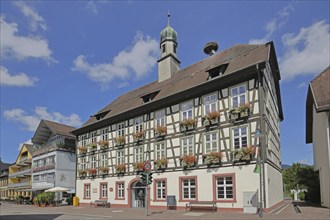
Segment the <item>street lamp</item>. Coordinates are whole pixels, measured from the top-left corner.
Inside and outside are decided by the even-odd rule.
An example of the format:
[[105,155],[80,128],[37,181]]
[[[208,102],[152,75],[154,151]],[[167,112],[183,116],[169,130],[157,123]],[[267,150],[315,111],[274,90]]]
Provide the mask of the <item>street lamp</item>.
[[254,137],[259,139],[259,155],[258,162],[260,169],[259,175],[260,185],[260,196],[259,217],[262,218],[263,218],[263,203],[264,197],[263,193],[264,187],[264,166],[262,145],[261,138],[264,136],[260,130],[261,129],[257,129]]

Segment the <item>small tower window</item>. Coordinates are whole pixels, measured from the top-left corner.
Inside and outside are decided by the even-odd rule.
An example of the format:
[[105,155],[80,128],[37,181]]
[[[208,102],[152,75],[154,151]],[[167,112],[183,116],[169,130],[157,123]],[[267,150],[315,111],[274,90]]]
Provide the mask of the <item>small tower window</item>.
[[165,53],[166,51],[166,47],[164,43],[162,46],[162,53]]
[[176,55],[176,46],[177,45],[173,44],[173,51]]

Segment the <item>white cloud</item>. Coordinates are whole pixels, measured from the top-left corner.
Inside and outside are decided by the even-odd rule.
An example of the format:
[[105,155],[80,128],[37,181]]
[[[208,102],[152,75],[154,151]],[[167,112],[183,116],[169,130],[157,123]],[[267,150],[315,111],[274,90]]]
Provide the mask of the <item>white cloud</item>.
[[29,27],[31,31],[36,31],[38,28],[39,27],[45,31],[46,29],[47,31],[47,25],[43,17],[38,14],[37,10],[26,4],[26,3],[22,1],[13,2],[15,3],[13,4],[16,5],[19,9],[29,20]]
[[86,9],[92,13],[92,14],[96,15],[98,14],[98,10],[96,5],[94,1],[89,1],[86,6]]
[[32,144],[32,140],[30,139],[24,142],[19,144],[19,146],[17,150],[20,151],[23,145],[26,144]]
[[249,44],[263,44],[268,42],[271,41],[272,35],[282,26],[287,22],[288,17],[290,14],[294,9],[292,5],[291,4],[285,7],[281,10],[277,12],[277,16],[267,23],[265,27],[266,33],[264,37],[257,39],[251,39],[249,42]]
[[86,61],[86,55],[79,55],[73,62],[74,66],[73,66],[72,70],[86,73],[92,81],[98,82],[104,85],[105,84],[110,82],[116,78],[124,80],[134,77],[139,79],[147,75],[156,63],[158,55],[158,45],[157,41],[153,39],[148,36],[144,37],[141,33],[137,33],[134,40],[133,44],[130,49],[119,52],[117,56],[113,58],[112,63],[107,63],[91,64]]
[[297,87],[297,88],[301,89],[299,88],[304,88],[305,89],[306,88],[308,84],[305,82],[300,83]]
[[36,129],[41,119],[44,119],[64,124],[75,127],[79,127],[82,123],[80,118],[77,114],[73,113],[70,115],[66,116],[58,112],[48,112],[47,108],[45,107],[38,107],[38,106],[34,109],[32,114],[28,114],[27,112],[23,110],[18,108],[4,111],[4,116],[7,120],[15,122],[21,124],[23,129],[26,130],[34,132]]
[[17,23],[7,23],[4,16],[1,16],[0,19],[1,20],[0,27],[0,32],[1,42],[0,46],[1,56],[4,58],[13,58],[18,59],[35,58],[39,58],[44,59],[48,61],[57,62],[51,57],[52,51],[49,49],[47,40],[43,39],[39,36],[17,36],[18,31],[18,27]]
[[30,77],[24,73],[19,73],[15,75],[9,73],[7,68],[3,66],[0,66],[0,85],[3,86],[8,86],[27,87],[31,87],[35,85],[35,84],[38,80],[38,78],[34,77]]
[[301,75],[317,75],[327,67],[330,65],[330,57],[329,53],[330,43],[330,39],[329,24],[324,21],[318,21],[307,27],[301,28],[298,34],[289,33],[282,36],[282,40],[284,47],[284,55],[279,59],[280,61],[281,75],[284,80],[288,80],[292,79],[296,76]]

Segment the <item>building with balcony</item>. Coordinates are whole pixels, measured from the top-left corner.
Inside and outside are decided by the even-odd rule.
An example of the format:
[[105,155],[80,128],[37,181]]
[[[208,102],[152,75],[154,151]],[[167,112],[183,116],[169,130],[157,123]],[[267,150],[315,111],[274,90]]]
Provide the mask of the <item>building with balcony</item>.
[[[108,200],[113,207],[145,207],[144,198],[147,190],[142,186],[139,173],[144,171],[144,162],[150,161],[152,165],[153,181],[149,187],[148,200],[151,207],[167,207],[167,198],[173,198],[178,209],[185,208],[187,203],[197,201],[215,201],[218,210],[234,210],[243,211],[244,207],[250,205],[256,207],[261,201],[266,211],[276,207],[282,203],[283,195],[281,163],[280,128],[279,124],[283,119],[279,82],[280,74],[273,42],[260,45],[237,45],[216,53],[217,43],[208,43],[203,50],[210,56],[181,70],[177,50],[178,43],[176,31],[169,25],[161,31],[160,42],[161,57],[158,61],[158,80],[122,95],[93,115],[79,128],[73,131],[77,138],[77,172],[76,194],[80,199],[80,204],[87,204],[96,200]],[[260,154],[263,159],[263,178],[258,171]],[[259,199],[260,188],[263,196]],[[253,200],[253,204],[246,202]]]
[[32,184],[31,180],[32,168],[31,170],[32,154],[32,145],[30,144],[23,144],[23,145],[18,156],[16,161],[13,165],[9,166],[8,185],[9,194],[9,198],[13,200],[14,199],[18,196],[20,196],[32,198],[32,193],[31,188]]
[[320,183],[321,204],[322,206],[330,208],[330,85],[329,87],[330,79],[330,66],[316,77],[316,78],[311,81],[309,85],[306,103],[306,143],[313,143],[314,161],[314,170],[319,173]]
[[0,200],[8,200],[9,198],[8,184],[9,166],[12,164],[7,163],[3,163],[0,159]]
[[32,189],[34,194],[37,194],[47,189],[54,187],[62,187],[71,189],[68,193],[75,193],[75,169],[76,165],[75,144],[75,137],[70,132],[76,128],[51,121],[45,120],[41,120],[36,130],[32,139],[33,146],[32,175]]

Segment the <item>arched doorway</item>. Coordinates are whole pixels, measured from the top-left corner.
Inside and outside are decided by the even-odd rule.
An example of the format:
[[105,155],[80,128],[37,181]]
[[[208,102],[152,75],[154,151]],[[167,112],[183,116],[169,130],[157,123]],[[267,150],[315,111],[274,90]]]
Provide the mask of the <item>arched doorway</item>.
[[145,195],[146,191],[145,186],[144,186],[138,181],[136,181],[131,184],[131,200],[132,208],[144,208],[145,206]]

